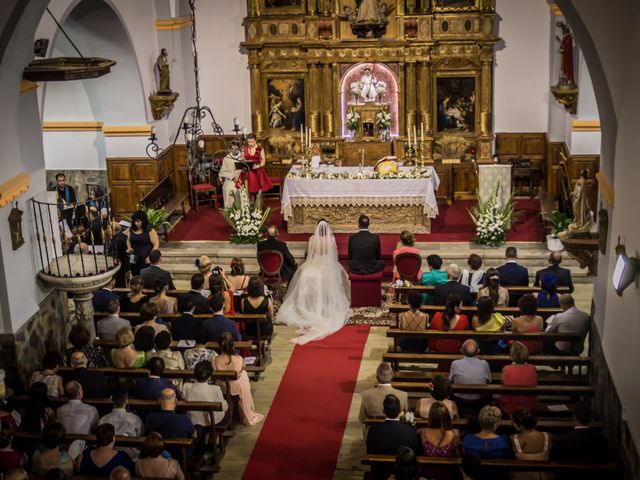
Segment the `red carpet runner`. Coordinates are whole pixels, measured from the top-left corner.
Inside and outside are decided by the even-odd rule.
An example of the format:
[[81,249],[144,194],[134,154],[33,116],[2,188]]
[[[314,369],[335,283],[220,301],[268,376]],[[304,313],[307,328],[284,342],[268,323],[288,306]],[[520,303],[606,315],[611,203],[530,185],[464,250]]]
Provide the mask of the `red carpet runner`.
[[329,479],[333,477],[364,348],[369,332],[369,325],[350,325],[321,341],[295,347],[274,400],[243,476],[245,480]]

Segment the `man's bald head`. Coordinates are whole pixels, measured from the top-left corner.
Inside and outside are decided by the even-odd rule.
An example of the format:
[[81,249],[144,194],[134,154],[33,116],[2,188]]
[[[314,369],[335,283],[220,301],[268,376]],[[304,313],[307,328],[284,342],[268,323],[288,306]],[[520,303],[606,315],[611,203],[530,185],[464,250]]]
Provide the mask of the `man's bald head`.
[[76,400],[82,399],[83,393],[82,387],[80,383],[76,381],[69,381],[65,386],[65,392],[68,398]]
[[564,294],[559,296],[559,301],[560,307],[565,311],[575,306],[575,301],[571,294]]
[[164,388],[161,392],[159,399],[159,403],[162,410],[175,410],[177,402],[176,391],[170,388]]
[[549,263],[553,265],[560,265],[562,261],[562,253],[559,251],[554,251],[550,254],[549,259]]
[[71,366],[74,368],[78,368],[87,367],[88,361],[86,356],[83,352],[79,351],[75,352],[71,355]]
[[476,341],[472,339],[468,339],[463,343],[461,351],[465,357],[475,357],[479,352],[479,347]]
[[269,236],[270,237],[274,238],[278,237],[279,233],[278,227],[276,225],[272,224],[267,228],[267,232]]
[[123,466],[119,466],[114,469],[111,472],[110,477],[109,475],[109,480],[131,480],[131,475],[128,469]]

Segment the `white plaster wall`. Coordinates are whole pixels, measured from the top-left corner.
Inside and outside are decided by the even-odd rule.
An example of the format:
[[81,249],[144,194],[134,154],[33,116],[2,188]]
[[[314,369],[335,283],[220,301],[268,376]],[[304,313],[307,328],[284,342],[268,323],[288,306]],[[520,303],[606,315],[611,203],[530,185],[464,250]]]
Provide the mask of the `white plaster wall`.
[[[556,101],[549,89],[549,103],[548,107],[549,123],[547,132],[550,141],[555,142],[565,142],[570,150],[571,149],[572,135],[572,126],[573,116],[560,103]],[[549,54],[550,58],[549,79],[549,85],[554,85],[558,83],[559,76],[561,68],[562,56],[559,51],[559,43],[555,37],[562,35],[560,29],[555,25],[559,21],[565,21],[560,17],[549,15]],[[574,69],[574,75],[580,76],[580,70]]]
[[496,0],[496,10],[500,18],[498,35],[504,40],[504,47],[496,53],[494,92],[494,132],[547,132],[548,121],[550,48],[549,50],[549,24],[550,12],[548,4],[541,0]]
[[601,132],[597,131],[593,132],[578,132],[574,131],[571,135],[570,153],[577,155],[598,155],[601,151]]
[[67,132],[57,132],[43,132],[43,139],[46,167],[50,170],[106,170],[106,151],[105,140],[101,131]]
[[579,85],[579,91],[577,117],[580,120],[599,120],[600,118],[595,94],[593,85],[585,59],[583,54],[580,52],[578,61]]

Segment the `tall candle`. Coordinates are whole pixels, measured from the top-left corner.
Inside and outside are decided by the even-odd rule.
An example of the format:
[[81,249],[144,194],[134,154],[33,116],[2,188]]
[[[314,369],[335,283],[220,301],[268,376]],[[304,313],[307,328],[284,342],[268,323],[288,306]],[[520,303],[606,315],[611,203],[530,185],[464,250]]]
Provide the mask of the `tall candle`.
[[301,145],[304,144],[304,137],[303,126],[301,123],[300,128],[300,133],[301,137],[300,139]]
[[409,148],[411,148],[411,133],[410,128],[407,128],[407,132],[408,144]]
[[423,124],[421,121],[421,143],[424,143],[424,135]]
[[413,132],[414,144],[417,144],[417,138],[416,127],[414,123],[413,128]]

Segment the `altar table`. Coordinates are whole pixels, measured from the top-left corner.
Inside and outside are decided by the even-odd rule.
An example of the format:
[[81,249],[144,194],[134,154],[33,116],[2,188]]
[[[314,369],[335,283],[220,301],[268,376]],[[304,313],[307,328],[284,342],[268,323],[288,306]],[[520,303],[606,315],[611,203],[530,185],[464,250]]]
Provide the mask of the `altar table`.
[[[436,217],[438,213],[435,193],[440,182],[434,167],[426,166],[428,177],[383,179],[362,178],[344,179],[302,178],[285,177],[281,203],[281,210],[288,224],[287,231],[291,233],[312,233],[320,219],[326,219],[334,232],[352,233],[357,229],[357,219],[362,214],[369,215],[371,230],[377,233],[398,233],[403,230],[408,230],[414,233],[430,233],[430,219]],[[360,167],[345,167],[323,166],[313,172],[352,173],[355,177]],[[399,172],[406,173],[412,169],[408,167],[400,167]],[[363,167],[362,172],[372,172],[372,167]],[[299,172],[299,168],[295,165],[290,172]]]

